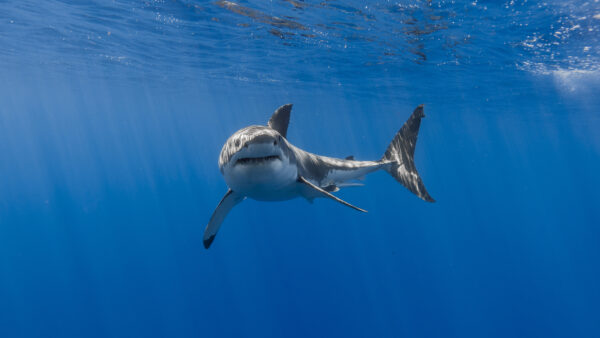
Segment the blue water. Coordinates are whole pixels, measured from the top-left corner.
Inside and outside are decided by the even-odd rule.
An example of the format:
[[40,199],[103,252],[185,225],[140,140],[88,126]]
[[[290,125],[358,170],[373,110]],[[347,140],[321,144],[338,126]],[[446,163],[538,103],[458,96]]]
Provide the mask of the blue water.
[[[600,4],[597,0],[551,1],[313,1],[289,0],[225,2],[163,1],[5,1],[0,1],[0,337],[600,337]],[[365,215],[328,200],[268,203],[246,200],[230,213],[209,251],[202,247],[202,235],[208,219],[227,188],[217,166],[218,153],[228,136],[245,125],[265,123],[277,106],[294,102],[288,140],[301,148],[324,155],[370,160],[379,158],[398,129],[418,104],[426,104],[415,156],[417,167],[436,204],[418,199],[383,171],[366,177],[365,186],[339,191],[338,196],[370,212]]]

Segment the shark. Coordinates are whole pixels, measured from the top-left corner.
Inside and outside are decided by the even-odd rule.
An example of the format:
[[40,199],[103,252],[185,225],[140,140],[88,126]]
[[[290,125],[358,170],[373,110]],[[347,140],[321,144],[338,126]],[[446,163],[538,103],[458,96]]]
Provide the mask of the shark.
[[414,161],[415,148],[422,118],[425,117],[423,105],[419,105],[396,134],[380,159],[372,161],[358,161],[352,155],[343,159],[317,155],[296,147],[287,140],[287,131],[293,104],[285,104],[274,112],[266,125],[252,125],[239,130],[229,137],[221,150],[218,163],[220,171],[229,189],[216,207],[205,229],[202,243],[206,249],[210,247],[225,218],[232,208],[247,198],[262,201],[283,201],[301,197],[312,203],[315,198],[327,198],[361,212],[367,211],[343,200],[333,194],[345,187],[363,185],[360,181],[368,174],[380,170],[384,170],[418,197],[428,202],[435,202],[426,189],[417,171]]

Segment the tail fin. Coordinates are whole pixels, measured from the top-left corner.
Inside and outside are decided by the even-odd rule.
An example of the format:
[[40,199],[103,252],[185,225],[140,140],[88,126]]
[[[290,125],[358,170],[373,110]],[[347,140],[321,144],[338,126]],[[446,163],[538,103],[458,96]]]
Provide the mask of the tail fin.
[[429,202],[436,202],[428,193],[416,169],[414,162],[414,153],[421,121],[424,116],[423,105],[419,105],[413,113],[395,136],[393,140],[388,147],[381,161],[387,162],[391,162],[391,165],[385,168],[395,179],[401,183],[408,189],[422,199]]

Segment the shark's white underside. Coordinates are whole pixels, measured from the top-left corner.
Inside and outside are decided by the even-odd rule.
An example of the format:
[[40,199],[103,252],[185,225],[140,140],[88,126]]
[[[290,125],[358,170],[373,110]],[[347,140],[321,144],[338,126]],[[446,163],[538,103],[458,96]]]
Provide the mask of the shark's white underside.
[[289,159],[281,160],[280,158],[249,165],[235,165],[225,168],[224,177],[226,183],[231,189],[247,197],[258,200],[267,201],[271,201],[286,200],[298,197],[297,180],[297,167],[289,164]]

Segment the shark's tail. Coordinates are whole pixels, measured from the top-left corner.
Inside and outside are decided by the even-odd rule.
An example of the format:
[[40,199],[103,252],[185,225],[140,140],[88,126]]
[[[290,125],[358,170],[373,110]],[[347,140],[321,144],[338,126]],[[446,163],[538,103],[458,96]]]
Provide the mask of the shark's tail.
[[412,192],[422,199],[429,202],[436,202],[428,193],[416,169],[414,162],[414,153],[421,121],[424,116],[425,118],[423,105],[419,105],[395,136],[390,144],[381,160],[383,162],[387,162],[391,165],[385,167],[385,170],[389,172],[395,179],[401,183]]

